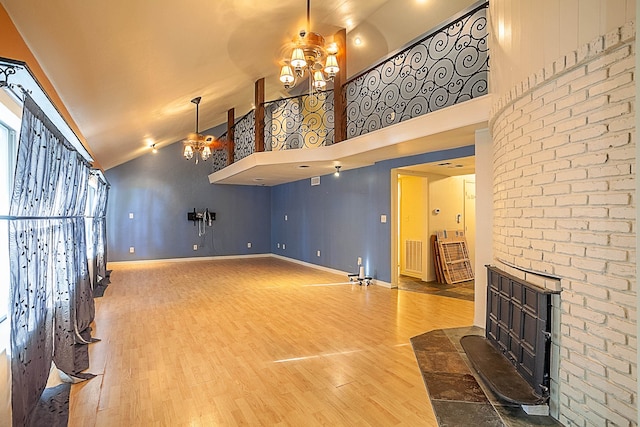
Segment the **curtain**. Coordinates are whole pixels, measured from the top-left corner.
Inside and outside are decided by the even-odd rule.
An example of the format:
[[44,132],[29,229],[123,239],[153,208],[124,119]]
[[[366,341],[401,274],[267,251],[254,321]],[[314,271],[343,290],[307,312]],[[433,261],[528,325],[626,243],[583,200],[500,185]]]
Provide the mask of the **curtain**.
[[96,199],[93,210],[90,214],[93,225],[93,282],[93,291],[94,297],[101,297],[110,281],[110,272],[106,268],[107,253],[106,230],[106,211],[108,196],[109,185],[102,179],[100,175],[97,175]]
[[94,305],[88,271],[84,215],[87,193],[87,182],[90,170],[87,162],[62,135],[29,96],[25,95],[13,191],[10,208],[10,234],[9,238],[11,293],[12,405],[14,426],[28,425],[31,413],[45,387],[52,360],[69,376],[88,368],[87,344],[91,341],[89,325],[94,317]]

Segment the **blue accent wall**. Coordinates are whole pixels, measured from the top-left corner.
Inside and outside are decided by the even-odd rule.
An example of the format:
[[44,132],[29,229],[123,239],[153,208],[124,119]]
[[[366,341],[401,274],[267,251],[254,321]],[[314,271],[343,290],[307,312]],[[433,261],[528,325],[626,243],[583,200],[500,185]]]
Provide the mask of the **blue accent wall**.
[[[337,178],[331,174],[322,176],[320,185],[312,187],[307,179],[272,187],[223,185],[210,185],[207,179],[212,167],[210,162],[195,163],[181,158],[182,145],[177,143],[160,149],[157,154],[150,153],[105,172],[111,185],[108,208],[108,261],[136,260],[271,253],[343,271],[357,272],[357,257],[362,257],[366,273],[377,279],[391,282],[391,187],[391,169],[474,155],[474,147],[470,146],[380,162],[368,167],[344,171]],[[198,227],[187,219],[187,212],[194,209],[201,211],[207,208],[216,213],[216,219],[204,236],[198,237]],[[381,223],[380,215],[387,215],[387,223]],[[129,247],[135,247],[135,254],[129,254]],[[199,246],[198,252],[193,250],[194,243]],[[129,219],[129,212],[134,213],[134,219]],[[253,248],[246,248],[249,241]]]
[[[407,166],[474,155],[474,146],[460,148],[384,161],[368,167],[344,171],[337,178],[331,174],[320,177],[321,185],[312,187],[308,179],[273,187],[271,197],[271,253],[348,272],[357,272],[357,258],[362,257],[366,274],[386,282],[391,282],[391,169]],[[387,215],[387,223],[381,223],[381,215]],[[317,256],[318,249],[321,255]]]
[[[108,245],[108,261],[118,261],[270,253],[270,207],[271,191],[270,187],[248,186],[211,185],[207,179],[212,170],[211,160],[197,164],[182,157],[182,144],[175,143],[159,149],[154,155],[149,148],[149,153],[107,171],[105,175],[111,186],[109,195],[107,215]],[[187,213],[195,208],[200,212],[206,208],[216,213],[216,219],[203,236],[198,236],[198,228],[193,221],[187,221]],[[129,247],[135,247],[135,253],[129,254]],[[193,251],[193,245],[198,245],[198,251]],[[129,220],[129,213],[133,213],[134,218]],[[253,247],[246,248],[250,241]],[[205,132],[217,134],[221,132]]]

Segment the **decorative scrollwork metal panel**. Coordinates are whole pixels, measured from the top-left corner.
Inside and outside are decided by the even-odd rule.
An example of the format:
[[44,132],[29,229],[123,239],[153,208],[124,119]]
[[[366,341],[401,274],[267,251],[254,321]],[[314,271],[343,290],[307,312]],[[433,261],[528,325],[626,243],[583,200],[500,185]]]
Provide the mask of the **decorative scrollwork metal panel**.
[[9,65],[0,65],[0,88],[3,87],[7,87],[10,85],[9,80],[10,76],[16,74],[16,67]]
[[[227,148],[214,150],[212,154],[213,172],[216,172],[226,167],[228,163],[228,156],[227,149]],[[227,134],[226,132],[217,139],[221,142],[227,142]]]
[[347,138],[354,137],[486,94],[488,89],[488,42],[486,13],[489,3],[485,3],[457,20],[434,32],[368,71],[345,84],[346,102]]
[[269,151],[304,148],[313,148],[325,145],[331,145],[334,141],[334,95],[332,90],[314,94],[310,94],[265,103],[265,149]]
[[236,122],[234,126],[234,161],[237,161],[254,153],[255,149],[255,111],[252,110]]

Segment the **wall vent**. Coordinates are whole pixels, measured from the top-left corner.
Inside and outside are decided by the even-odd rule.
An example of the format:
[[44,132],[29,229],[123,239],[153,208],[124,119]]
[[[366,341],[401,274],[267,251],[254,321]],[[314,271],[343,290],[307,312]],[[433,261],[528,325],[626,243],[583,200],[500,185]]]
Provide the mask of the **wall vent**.
[[407,272],[418,273],[423,273],[422,260],[422,241],[410,240],[405,240],[405,269]]

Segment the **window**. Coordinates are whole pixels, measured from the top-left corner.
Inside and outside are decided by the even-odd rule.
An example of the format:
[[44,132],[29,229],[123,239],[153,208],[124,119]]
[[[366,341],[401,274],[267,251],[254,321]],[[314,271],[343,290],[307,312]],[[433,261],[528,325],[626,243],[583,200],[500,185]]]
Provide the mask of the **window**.
[[6,320],[8,312],[9,284],[10,280],[9,263],[9,245],[8,241],[9,233],[9,226],[5,216],[9,214],[9,206],[11,195],[16,157],[17,141],[17,130],[20,125],[20,120],[15,113],[5,106],[3,98],[0,96],[0,218],[4,217],[6,219],[0,219],[0,324]]

